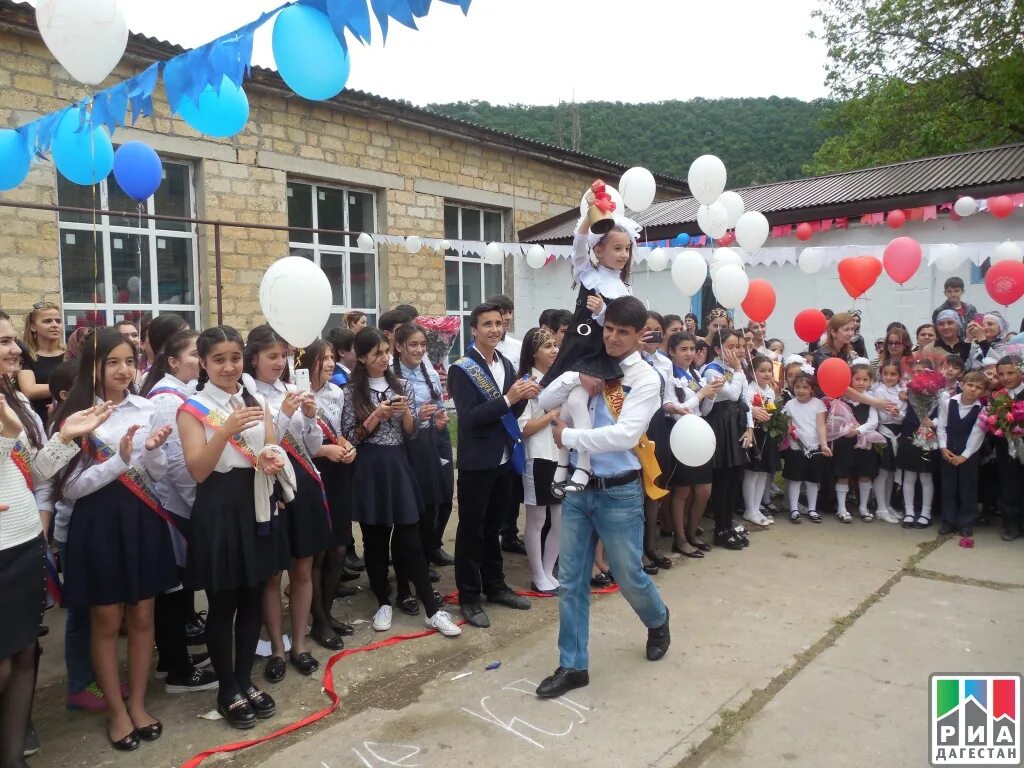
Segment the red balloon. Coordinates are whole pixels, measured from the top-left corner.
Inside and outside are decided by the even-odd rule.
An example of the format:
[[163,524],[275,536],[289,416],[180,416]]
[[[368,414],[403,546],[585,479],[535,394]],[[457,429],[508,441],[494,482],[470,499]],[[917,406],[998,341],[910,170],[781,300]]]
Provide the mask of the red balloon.
[[818,367],[816,374],[818,386],[826,396],[833,398],[841,397],[850,385],[852,377],[850,366],[842,359],[833,357],[827,359]]
[[897,229],[903,226],[906,222],[907,216],[901,209],[895,209],[888,214],[887,221],[888,225],[893,229]]
[[1024,294],[1024,264],[1016,261],[1002,261],[990,267],[985,278],[985,287],[992,299],[1002,305],[1007,307],[1019,300]]
[[749,280],[749,286],[747,294],[740,307],[750,320],[760,323],[765,323],[776,307],[776,295],[772,286],[768,281],[761,279]]
[[794,329],[798,337],[805,342],[809,343],[818,340],[824,334],[828,324],[828,320],[820,310],[811,308],[799,312],[794,319]]
[[1013,213],[1014,207],[1013,200],[1008,196],[1002,195],[989,198],[987,202],[988,209],[995,218],[1007,218]]
[[727,247],[731,245],[735,242],[735,236],[733,232],[729,231],[722,237],[718,239],[718,244],[723,247]]
[[903,236],[895,239],[885,248],[883,255],[883,266],[890,278],[901,285],[905,284],[917,271],[922,261],[922,249],[918,242],[912,238]]
[[799,241],[807,241],[811,239],[813,235],[813,229],[809,223],[804,222],[797,225],[796,230],[796,236]]
[[883,269],[882,264],[876,257],[869,256],[843,258],[838,265],[838,270],[841,282],[844,288],[853,299],[857,299],[873,286]]

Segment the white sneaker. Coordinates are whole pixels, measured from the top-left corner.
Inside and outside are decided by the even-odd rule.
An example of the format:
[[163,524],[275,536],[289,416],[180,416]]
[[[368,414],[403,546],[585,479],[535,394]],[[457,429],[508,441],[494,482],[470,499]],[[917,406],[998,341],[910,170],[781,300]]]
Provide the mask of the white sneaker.
[[878,509],[876,515],[876,516],[880,521],[892,524],[899,524],[901,520],[900,516],[894,515],[889,509]]
[[434,629],[446,637],[455,637],[462,634],[462,630],[452,619],[451,614],[445,611],[438,611],[432,616],[424,618],[425,627]]
[[758,511],[754,513],[744,513],[743,519],[755,525],[761,526],[765,526],[769,525],[768,520],[762,512]]
[[393,608],[389,605],[385,605],[380,607],[374,616],[372,622],[372,628],[376,631],[383,632],[391,629],[393,617]]

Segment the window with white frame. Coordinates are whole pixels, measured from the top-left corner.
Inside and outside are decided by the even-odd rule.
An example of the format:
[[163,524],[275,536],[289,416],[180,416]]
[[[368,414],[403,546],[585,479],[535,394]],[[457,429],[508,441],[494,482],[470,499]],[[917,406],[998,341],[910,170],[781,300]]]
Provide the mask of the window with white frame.
[[[453,347],[450,362],[461,356],[472,339],[472,335],[469,329],[469,316],[474,308],[489,296],[504,292],[503,257],[494,259],[484,256],[482,246],[479,253],[473,250],[458,251],[450,248],[445,254],[445,271],[446,314],[462,316],[462,328],[459,339]],[[486,209],[451,203],[444,206],[444,235],[446,239],[483,242],[502,242],[504,238],[504,215],[502,211]]]
[[[290,255],[311,259],[323,269],[330,281],[333,293],[331,317],[325,329],[341,325],[343,316],[348,311],[358,310],[367,314],[369,324],[374,325],[378,314],[378,269],[376,247],[366,251],[358,246],[358,235],[317,234],[292,230],[289,234]],[[372,233],[376,231],[375,197],[374,192],[300,181],[289,181],[287,188],[288,201],[288,223],[290,227],[317,229],[345,230],[360,233]]]
[[[197,254],[195,225],[183,222],[142,218],[131,213],[141,207],[123,192],[112,175],[95,187],[78,186],[58,175],[58,202],[62,206],[124,212],[124,215],[99,215],[61,211],[59,215],[59,246],[61,289],[67,334],[82,326],[111,325],[126,319],[138,323],[144,318],[169,313],[179,314],[193,327],[198,327]],[[193,170],[189,164],[164,161],[162,184],[154,196],[141,205],[142,213],[195,218]]]

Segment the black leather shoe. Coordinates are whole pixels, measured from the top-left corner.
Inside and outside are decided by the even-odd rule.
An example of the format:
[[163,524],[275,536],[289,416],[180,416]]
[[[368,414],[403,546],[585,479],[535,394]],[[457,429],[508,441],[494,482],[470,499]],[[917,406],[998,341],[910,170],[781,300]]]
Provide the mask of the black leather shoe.
[[109,722],[108,725],[108,738],[113,749],[124,752],[133,751],[139,747],[140,743],[140,735],[138,731],[134,729],[126,736],[120,739],[116,740],[109,734]]
[[648,638],[646,646],[646,653],[648,660],[653,661],[659,660],[665,656],[670,645],[670,639],[669,616],[667,606],[665,623],[659,627],[648,630]]
[[743,541],[735,531],[731,530],[716,532],[714,535],[714,541],[715,545],[725,549],[737,551],[743,549],[745,545]]
[[490,619],[479,603],[466,603],[459,606],[463,616],[470,625],[479,628],[490,628]]
[[151,742],[159,739],[163,731],[163,727],[161,721],[156,721],[153,723],[145,726],[137,727],[136,731],[138,735],[142,740]]
[[590,581],[591,586],[595,588],[606,588],[612,586],[613,582],[609,575],[603,572],[599,572],[593,576]]
[[589,670],[578,670],[559,667],[552,675],[544,679],[536,689],[536,695],[540,698],[552,698],[560,696],[572,690],[589,685]]
[[430,554],[430,560],[435,566],[444,567],[454,565],[454,558],[442,548],[440,546]]
[[264,670],[264,676],[266,680],[272,683],[277,683],[284,679],[287,669],[285,661],[281,656],[271,656],[267,661]]
[[519,610],[527,610],[531,607],[528,599],[517,594],[507,587],[505,587],[487,597],[488,602],[502,605]]
[[535,582],[531,582],[531,590],[536,593],[551,596],[558,596],[559,590],[557,587],[553,589],[541,589],[537,586]]
[[346,622],[335,621],[332,617],[330,623],[331,628],[339,635],[343,637],[346,636],[350,636],[354,634],[354,627]]
[[310,637],[319,645],[327,650],[336,651],[340,650],[344,648],[344,640],[337,634],[333,628],[329,629],[323,629],[319,627],[314,627],[310,633]]
[[360,558],[353,551],[349,551],[346,555],[346,557],[344,565],[346,569],[362,572],[365,568],[365,562]]
[[428,567],[428,576],[431,583],[436,583],[440,581],[440,574],[434,569]]
[[226,705],[218,699],[217,710],[230,727],[243,730],[253,728],[256,722],[256,715],[248,699],[236,693]]
[[248,701],[257,718],[261,719],[265,719],[274,715],[276,711],[276,705],[273,699],[270,695],[251,685],[243,692],[245,697]]
[[506,536],[502,538],[501,549],[505,552],[521,555],[527,555],[523,541],[517,536]]
[[289,660],[294,667],[303,675],[308,676],[314,673],[319,667],[319,662],[314,658],[310,652],[306,651],[301,653],[296,656],[289,652]]
[[940,526],[938,531],[939,535],[947,535],[953,533],[956,529],[954,525],[948,522],[943,521]]

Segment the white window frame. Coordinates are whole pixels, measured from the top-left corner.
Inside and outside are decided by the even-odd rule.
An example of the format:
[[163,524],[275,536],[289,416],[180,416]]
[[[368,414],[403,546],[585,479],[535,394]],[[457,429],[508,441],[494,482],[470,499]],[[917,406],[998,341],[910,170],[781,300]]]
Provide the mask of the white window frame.
[[[484,252],[476,256],[465,256],[454,249],[447,249],[444,262],[458,264],[460,310],[452,310],[447,308],[447,273],[445,277],[445,299],[446,315],[463,317],[463,328],[474,307],[466,307],[463,264],[496,265],[500,267],[501,283],[498,292],[505,293],[504,255],[489,257]],[[463,219],[466,212],[478,214],[480,219],[479,230],[484,241],[484,213],[498,214],[501,218],[499,240],[503,242],[506,229],[506,210],[455,201],[446,200],[443,208],[453,207],[458,210],[458,234],[448,239],[463,240]],[[460,334],[452,351],[452,358],[463,355],[469,341],[460,330]],[[493,295],[494,291],[487,291],[486,270],[481,265],[480,274],[480,292],[481,300],[485,300],[489,295]]]
[[[192,313],[197,330],[202,328],[199,295],[199,267],[197,225],[190,223],[188,230],[164,230],[155,228],[160,219],[143,219],[141,229],[137,226],[111,225],[109,215],[96,216],[96,222],[63,222],[58,211],[58,268],[64,317],[71,313],[100,311],[104,312],[106,325],[112,325],[123,319],[125,312],[150,312],[153,318],[162,313]],[[112,300],[99,302],[64,302],[63,261],[60,252],[66,233],[80,233],[91,238],[94,232],[98,234],[102,251],[104,282],[104,293]],[[148,303],[122,303],[114,300],[111,240],[118,235],[134,236],[142,233],[148,236],[150,295],[154,300]],[[191,244],[192,268],[192,302],[187,304],[171,304],[158,302],[157,248],[159,239],[171,239],[188,240]],[[188,169],[189,218],[196,218],[195,170],[193,164],[183,161],[165,161]],[[99,197],[97,204],[99,210],[109,210],[108,180],[104,179],[98,186]],[[145,213],[156,216],[155,197],[150,197],[145,204]],[[125,212],[120,218],[131,218],[131,212]]]
[[[312,252],[314,264],[321,266],[321,254],[342,255],[344,281],[343,288],[343,298],[346,304],[332,305],[331,310],[332,317],[353,311],[359,311],[377,318],[380,314],[380,263],[379,254],[376,244],[369,251],[358,247],[356,236],[349,236],[350,246],[321,244],[319,233],[312,233],[312,242],[298,242],[289,240],[289,252],[293,255],[296,250]],[[296,184],[309,185],[312,199],[312,228],[319,228],[317,190],[326,188],[343,192],[345,196],[343,205],[344,215],[343,230],[352,231],[349,218],[350,213],[348,199],[350,193],[368,194],[372,201],[372,220],[374,224],[373,232],[377,232],[378,218],[377,194],[375,190],[340,184],[326,183],[300,177],[289,177],[285,185]],[[371,254],[374,272],[374,307],[352,306],[351,257],[352,253]],[[291,189],[289,185],[287,194],[291,195]]]

